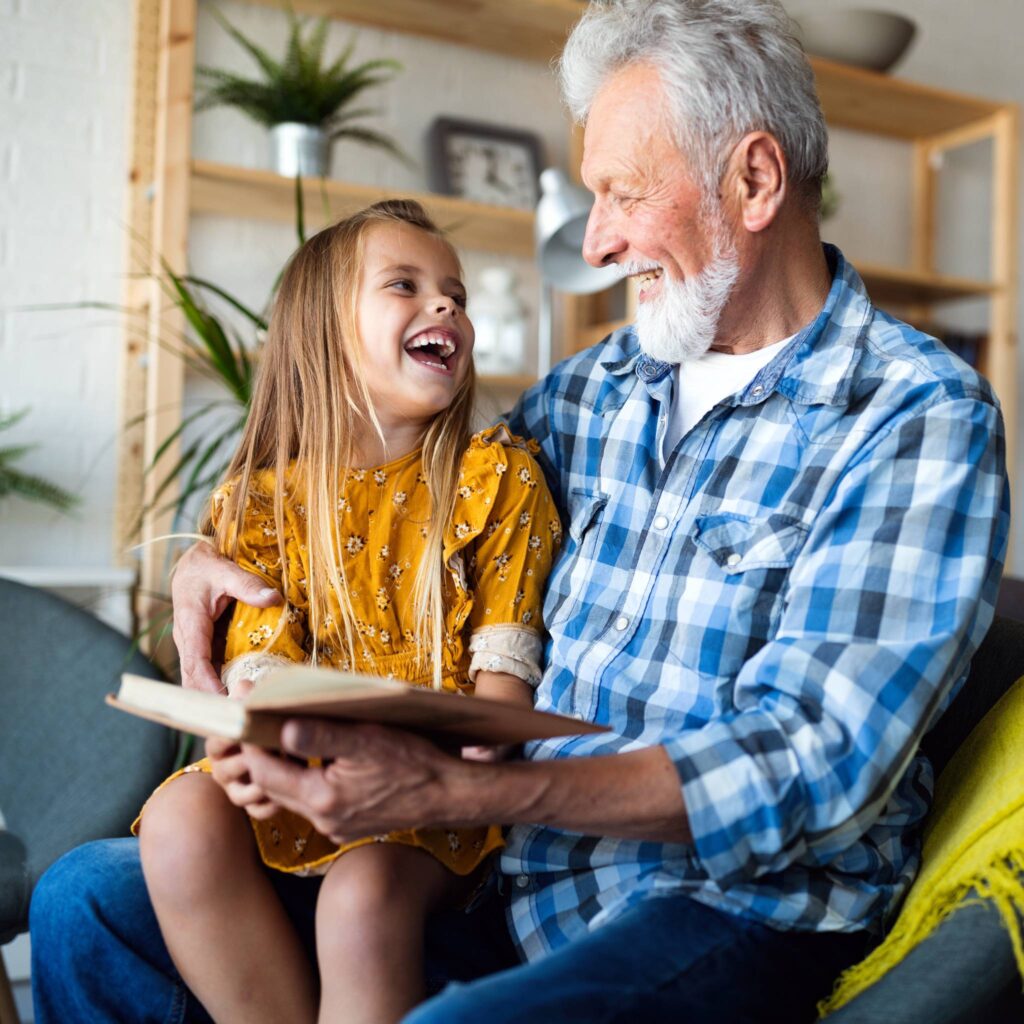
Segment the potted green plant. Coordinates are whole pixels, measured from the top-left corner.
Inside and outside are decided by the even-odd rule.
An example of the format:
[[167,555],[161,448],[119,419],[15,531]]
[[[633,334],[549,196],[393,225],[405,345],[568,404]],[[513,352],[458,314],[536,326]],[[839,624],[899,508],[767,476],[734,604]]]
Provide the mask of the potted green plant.
[[840,196],[835,184],[831,171],[827,171],[823,177],[821,189],[821,199],[819,212],[820,220],[824,222],[834,216],[840,206]]
[[[68,511],[78,503],[79,498],[57,485],[41,477],[15,468],[14,463],[38,445],[22,445],[0,447],[0,499],[14,496],[48,505],[60,511]],[[0,431],[8,429],[25,417],[29,410],[25,409],[8,415],[0,415]]]
[[324,67],[324,50],[329,20],[323,17],[306,30],[306,23],[289,10],[290,31],[285,56],[279,62],[246,37],[215,9],[211,11],[228,33],[250,54],[260,68],[261,78],[251,79],[207,66],[196,69],[202,90],[196,107],[197,111],[223,106],[233,106],[270,130],[272,169],[285,176],[324,177],[328,171],[331,144],[337,139],[346,138],[381,148],[408,163],[408,158],[389,137],[354,122],[376,112],[365,108],[351,109],[351,104],[364,90],[392,79],[402,66],[394,60],[378,59],[350,66],[355,44],[354,37],[335,61]]

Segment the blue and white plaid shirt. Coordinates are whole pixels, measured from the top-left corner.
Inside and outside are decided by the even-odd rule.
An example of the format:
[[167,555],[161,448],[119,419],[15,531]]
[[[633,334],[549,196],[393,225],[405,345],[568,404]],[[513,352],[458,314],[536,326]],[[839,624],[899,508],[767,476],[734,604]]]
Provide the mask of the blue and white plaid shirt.
[[989,383],[935,341],[872,307],[859,276],[833,247],[825,247],[835,277],[823,311],[739,393],[718,404],[662,459],[661,446],[672,395],[672,369],[641,354],[631,327],[565,362],[524,395],[509,421],[513,430],[541,441],[541,460],[568,529],[550,581],[543,614],[551,637],[536,706],[606,724],[612,733],[533,743],[526,755],[536,760],[609,754],[661,744],[676,765],[694,841],[686,845],[584,836],[540,826],[513,826],[501,862],[515,936],[528,959],[557,948],[648,897],[685,891],[697,901],[781,928],[848,931],[875,926],[917,871],[919,825],[930,803],[933,773],[917,744],[958,688],[992,616],[1010,520],[1002,421]]

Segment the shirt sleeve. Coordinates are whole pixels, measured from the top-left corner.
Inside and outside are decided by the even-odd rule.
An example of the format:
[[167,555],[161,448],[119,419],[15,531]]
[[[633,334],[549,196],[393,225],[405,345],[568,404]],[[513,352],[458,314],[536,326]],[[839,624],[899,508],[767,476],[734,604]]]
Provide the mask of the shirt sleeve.
[[[227,631],[222,680],[228,691],[242,678],[256,682],[267,670],[278,665],[307,661],[305,609],[296,602],[292,600],[270,608],[257,608],[236,602]],[[270,502],[249,500],[243,519],[235,559],[239,567],[257,576],[284,595],[283,577],[278,535]],[[223,510],[224,490],[214,495],[212,517],[215,526]],[[286,553],[295,545],[292,537],[286,536]]]
[[789,575],[782,620],[777,635],[745,663],[734,685],[732,712],[664,743],[678,771],[697,856],[712,880],[722,889],[785,868],[798,857],[824,865],[852,845],[873,825],[914,756],[923,733],[947,703],[991,621],[1008,531],[1009,504],[1001,417],[993,405],[973,398],[945,396],[924,409],[899,415],[851,461],[828,502],[816,518]]
[[534,685],[540,680],[541,639],[543,632],[541,613],[544,589],[561,536],[560,521],[542,472],[528,451],[515,445],[500,445],[500,456],[486,469],[496,476],[489,500],[486,524],[473,542],[471,562],[473,597],[468,619],[471,655],[470,678],[481,670],[508,672]]

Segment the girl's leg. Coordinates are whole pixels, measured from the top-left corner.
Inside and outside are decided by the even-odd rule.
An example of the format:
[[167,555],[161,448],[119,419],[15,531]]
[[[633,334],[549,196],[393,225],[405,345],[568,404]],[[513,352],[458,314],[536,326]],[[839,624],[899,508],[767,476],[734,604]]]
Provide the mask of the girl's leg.
[[426,852],[398,844],[374,843],[347,852],[329,867],[317,901],[317,949],[322,988],[319,1024],[384,1024],[399,1020],[424,997],[424,929],[428,913],[468,888],[468,880],[456,877]]
[[197,772],[181,776],[154,795],[145,811],[140,836],[142,867],[152,903],[171,957],[187,984],[219,1024],[315,1020],[315,983],[311,965],[260,861],[247,815],[229,802],[221,787],[208,775]]

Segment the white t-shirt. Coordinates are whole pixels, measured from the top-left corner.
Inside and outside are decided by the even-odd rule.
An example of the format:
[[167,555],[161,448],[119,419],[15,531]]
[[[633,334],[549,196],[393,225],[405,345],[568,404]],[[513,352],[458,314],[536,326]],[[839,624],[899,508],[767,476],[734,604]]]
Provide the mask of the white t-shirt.
[[722,400],[743,390],[753,379],[796,335],[749,353],[739,355],[709,350],[703,357],[677,365],[674,371],[673,399],[663,445],[663,453],[666,457],[675,447],[679,440],[695,426],[705,414]]

